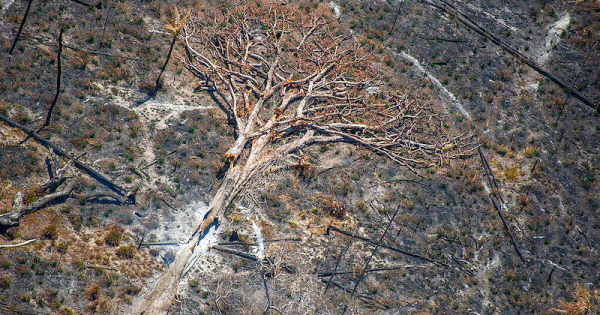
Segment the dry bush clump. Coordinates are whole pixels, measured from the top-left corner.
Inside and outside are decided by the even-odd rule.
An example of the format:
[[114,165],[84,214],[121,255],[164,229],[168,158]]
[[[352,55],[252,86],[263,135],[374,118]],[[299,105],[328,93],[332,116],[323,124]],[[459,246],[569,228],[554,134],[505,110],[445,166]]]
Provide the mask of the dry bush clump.
[[535,156],[539,156],[540,149],[538,147],[534,147],[529,145],[523,150],[523,154],[528,158],[531,158]]
[[335,218],[342,219],[346,217],[347,208],[342,204],[336,200],[335,200],[333,196],[329,195],[325,196],[321,195],[317,197],[318,204],[320,204],[324,212]]
[[114,225],[109,228],[109,232],[106,236],[104,240],[107,245],[112,246],[119,246],[123,235],[123,229],[118,226]]
[[116,252],[117,256],[122,259],[131,259],[135,258],[136,250],[134,246],[130,245],[126,245],[118,248]]
[[572,302],[559,301],[560,308],[553,308],[549,310],[549,313],[554,314],[580,315],[589,314],[596,314],[600,313],[600,289],[592,291],[576,283],[574,291],[572,294]]

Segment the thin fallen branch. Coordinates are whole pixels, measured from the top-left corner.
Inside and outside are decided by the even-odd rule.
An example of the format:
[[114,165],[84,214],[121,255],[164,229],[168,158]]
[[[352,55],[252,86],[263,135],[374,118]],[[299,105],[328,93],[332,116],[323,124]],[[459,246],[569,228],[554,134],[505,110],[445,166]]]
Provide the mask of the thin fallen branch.
[[155,159],[154,161],[147,165],[141,168],[140,171],[142,171],[157,163],[160,159],[163,159],[175,153],[179,149],[176,149],[172,151],[159,158]]
[[447,42],[458,43],[468,42],[468,40],[464,39],[445,38],[439,37],[430,37],[418,36],[418,38],[426,40],[434,41],[434,40]]
[[[521,253],[508,224],[505,218],[501,208],[495,201],[494,194],[490,191],[489,197],[493,205],[501,219],[502,222],[506,230],[509,235],[511,242],[516,252],[520,258],[524,263],[528,263],[527,262]],[[480,156],[486,175],[490,181],[493,179],[493,183],[498,187],[492,174],[490,175],[491,170],[483,153],[480,146],[478,149]],[[500,193],[499,188],[495,188],[498,190],[498,194]],[[502,200],[501,196],[499,200]]]
[[294,241],[294,242],[298,241],[302,241],[302,239],[300,238],[282,238],[284,239],[279,239],[265,240],[265,242],[275,242],[290,241]]
[[217,246],[212,246],[211,249],[214,249],[229,253],[240,257],[255,261],[258,261],[258,258],[253,255],[249,254],[239,251],[220,246],[216,245]]
[[250,246],[254,246],[257,244],[250,243],[246,243],[241,241],[238,241],[234,242],[221,242],[217,244],[222,246],[225,245],[225,246],[230,245]]
[[[414,258],[416,258],[430,262],[440,266],[449,267],[449,265],[445,263],[436,261],[418,254],[411,253],[393,246],[388,245],[383,243],[379,246]],[[367,238],[335,227],[336,226],[329,225],[327,231],[327,235],[331,229],[332,230],[341,234],[349,236],[363,241],[369,243],[376,245],[377,241]]]
[[15,128],[19,129],[41,144],[53,150],[58,155],[73,161],[73,164],[78,168],[86,173],[109,189],[121,196],[132,197],[127,194],[126,189],[113,182],[105,176],[96,171],[84,163],[78,160],[73,158],[73,156],[66,152],[56,145],[40,136],[34,131],[18,123],[13,121],[6,116],[0,115],[0,121],[2,121],[9,126]]
[[142,243],[138,246],[141,247],[148,246],[146,247],[155,246],[166,246],[175,245],[179,245],[179,243],[177,242],[157,242],[153,243]]
[[11,248],[23,246],[31,243],[37,241],[37,238],[29,240],[16,244],[14,244],[0,245],[0,248]]
[[[387,267],[383,268],[379,268],[367,269],[368,270],[364,271],[368,273],[373,272],[394,271],[399,270],[403,270],[409,268],[413,268],[416,266],[408,265],[407,266]],[[353,274],[357,271],[339,271],[333,270],[335,271],[323,272],[318,274],[317,276],[320,277],[329,277],[333,275]]]
[[352,243],[354,239],[355,238],[351,238],[347,245],[345,247],[340,253],[337,260],[335,265],[334,270],[331,274],[329,279],[327,283],[325,288],[324,293],[326,293],[331,284],[333,280],[334,275],[335,275],[340,263],[342,258],[348,250]]
[[95,55],[101,55],[110,57],[121,58],[134,61],[139,61],[139,62],[143,61],[142,59],[131,57],[121,55],[111,54],[113,53],[104,52],[96,50],[89,50],[77,47],[71,45],[65,44],[64,47],[74,50],[83,52]]
[[85,268],[94,269],[101,269],[108,270],[117,271],[117,269],[110,267],[101,266],[95,265],[91,265],[87,264],[86,263]]
[[407,182],[416,184],[421,186],[430,188],[431,186],[420,181],[408,179],[392,179],[394,180],[390,180],[376,183],[376,184],[370,186],[369,188],[372,188],[381,185],[390,183],[394,183]]
[[[376,303],[387,309],[390,307],[377,301],[373,298],[363,294],[360,294],[356,296],[367,303]],[[351,293],[351,290],[347,288],[336,282],[331,282],[332,285],[348,293]],[[326,283],[327,280],[321,278],[321,282]]]
[[[385,236],[389,230],[401,206],[399,205],[390,219],[388,224],[378,240],[376,245],[364,266],[356,283],[353,289],[351,294],[351,298],[354,298],[359,285],[364,278],[367,270],[372,259],[381,245]],[[342,313],[342,315],[346,312],[347,308],[347,304]]]

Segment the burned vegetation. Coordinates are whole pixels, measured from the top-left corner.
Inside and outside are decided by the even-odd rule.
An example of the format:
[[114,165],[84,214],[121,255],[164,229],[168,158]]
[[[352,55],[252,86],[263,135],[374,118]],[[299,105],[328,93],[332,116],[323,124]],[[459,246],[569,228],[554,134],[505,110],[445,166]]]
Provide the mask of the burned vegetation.
[[598,219],[599,94],[596,47],[598,6],[595,1],[545,1],[541,3],[494,1],[484,4],[455,1],[209,1],[22,1],[0,1],[0,313],[113,314],[324,314],[405,313],[409,314],[506,313],[593,314],[600,310],[600,285],[597,270],[600,223]]

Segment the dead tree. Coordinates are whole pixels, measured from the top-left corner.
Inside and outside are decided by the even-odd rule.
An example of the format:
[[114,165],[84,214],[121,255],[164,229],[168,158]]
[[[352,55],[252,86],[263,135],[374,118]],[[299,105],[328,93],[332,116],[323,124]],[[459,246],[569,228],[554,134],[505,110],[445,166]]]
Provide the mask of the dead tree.
[[15,38],[11,47],[9,51],[9,54],[12,55],[20,37],[22,31],[30,10],[31,5],[33,1],[34,0],[29,0],[28,3],[27,7],[22,20],[20,26],[18,30]]
[[188,70],[200,80],[201,88],[215,93],[235,132],[235,142],[224,156],[230,165],[221,184],[209,205],[209,213],[157,284],[141,311],[145,314],[165,314],[170,306],[183,270],[199,239],[219,217],[253,176],[264,173],[274,161],[309,146],[345,142],[373,151],[417,173],[420,167],[438,164],[464,153],[464,137],[451,135],[444,128],[442,117],[434,107],[418,99],[390,89],[383,84],[380,65],[346,32],[339,28],[326,5],[319,5],[309,14],[295,4],[277,5],[267,1],[249,2],[235,1],[227,7],[207,6],[191,17],[182,34],[187,56],[180,58]]
[[170,21],[163,19],[164,24],[163,28],[167,29],[173,36],[167,56],[164,64],[159,75],[156,80],[155,87],[152,93],[153,97],[157,92],[161,86],[160,80],[162,75],[166,68],[170,60],[174,46],[181,31],[183,27],[187,21],[191,13],[191,10],[189,10],[182,16],[180,16],[176,6],[174,4],[171,11],[171,16],[172,20]]

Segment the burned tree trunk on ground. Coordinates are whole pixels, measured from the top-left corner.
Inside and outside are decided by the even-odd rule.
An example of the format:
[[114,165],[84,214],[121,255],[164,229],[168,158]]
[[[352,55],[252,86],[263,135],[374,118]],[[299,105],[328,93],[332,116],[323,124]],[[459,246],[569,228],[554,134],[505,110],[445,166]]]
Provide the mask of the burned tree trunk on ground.
[[11,47],[9,51],[9,54],[12,55],[20,37],[22,31],[30,10],[31,5],[33,1],[34,0],[29,0],[28,3],[27,7],[22,20],[20,26],[18,30],[15,38]]
[[11,127],[19,129],[39,143],[51,150],[59,156],[72,160],[74,165],[79,169],[86,173],[91,177],[96,180],[107,188],[113,191],[117,195],[121,197],[126,197],[131,200],[134,196],[130,194],[127,190],[114,182],[102,174],[98,172],[85,163],[80,161],[69,154],[53,143],[48,140],[43,138],[34,131],[0,114],[0,121]]
[[57,103],[60,92],[61,84],[62,67],[61,66],[61,59],[63,44],[62,40],[63,36],[63,29],[61,29],[58,40],[57,64],[57,82],[56,93],[49,109],[43,127],[49,126],[51,117],[53,110]]
[[[465,137],[451,134],[444,127],[441,113],[430,104],[388,88],[382,79],[381,64],[374,62],[366,51],[330,17],[330,11],[326,5],[315,7],[311,16],[291,3],[283,6],[260,2],[234,2],[226,10],[218,6],[207,6],[199,9],[200,15],[192,16],[181,32],[188,59],[180,59],[187,69],[200,80],[200,87],[216,92],[213,97],[220,97],[221,108],[230,119],[236,140],[223,157],[229,164],[222,183],[209,205],[209,212],[149,296],[146,304],[136,313],[151,314],[163,314],[167,312],[176,293],[178,283],[195,246],[249,181],[257,174],[266,173],[273,162],[309,146],[342,142],[354,144],[384,156],[418,174],[420,168],[439,164],[463,154],[469,154],[472,149],[465,146]],[[213,21],[207,25],[202,21]]]
[[43,195],[34,201],[29,203],[23,201],[23,193],[20,191],[15,195],[11,211],[0,215],[0,232],[14,226],[18,226],[21,219],[26,216],[58,203],[62,202],[71,197],[75,197],[81,200],[89,201],[100,198],[110,198],[121,204],[125,204],[127,199],[114,193],[106,192],[96,192],[85,194],[74,191],[75,185],[77,179],[70,180],[63,189],[56,191],[56,190],[74,176],[67,176],[67,172],[76,160],[70,159],[65,166],[60,167],[58,159],[53,150],[50,149],[52,156],[51,160],[54,165],[50,167],[50,180],[33,191],[37,195]]
[[68,197],[73,190],[73,183],[70,183],[67,187],[59,191],[42,197],[30,204],[24,204],[23,199],[23,193],[19,191],[15,196],[13,203],[12,209],[10,212],[0,215],[0,229],[6,229],[6,228],[19,225],[19,221],[25,216],[33,213],[47,207],[60,200]]
[[87,7],[95,7],[97,9],[102,9],[102,3],[100,2],[99,1],[96,5],[90,4],[80,0],[72,0],[72,1],[77,3],[81,5],[83,5]]

